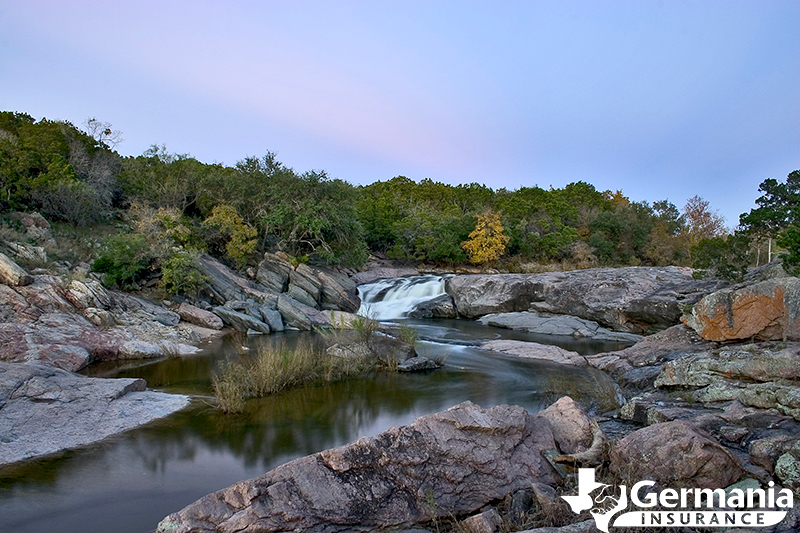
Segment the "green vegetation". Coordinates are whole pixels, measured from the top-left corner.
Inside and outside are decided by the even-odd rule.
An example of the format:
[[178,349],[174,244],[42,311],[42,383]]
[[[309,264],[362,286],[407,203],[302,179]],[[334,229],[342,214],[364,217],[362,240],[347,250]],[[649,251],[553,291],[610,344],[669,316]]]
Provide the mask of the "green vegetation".
[[113,150],[121,135],[107,124],[91,119],[80,129],[66,121],[36,120],[26,113],[0,112],[0,218],[16,211],[38,210],[49,220],[72,228],[117,227],[118,236],[103,234],[103,247],[90,249],[97,269],[107,273],[106,283],[135,289],[143,280],[159,277],[165,291],[189,293],[200,290],[205,282],[197,269],[197,257],[207,251],[239,269],[256,263],[263,252],[281,250],[302,263],[360,266],[373,251],[394,258],[444,264],[489,263],[498,268],[528,272],[597,266],[652,265],[692,265],[717,275],[739,279],[747,266],[760,263],[773,250],[786,251],[785,264],[791,271],[800,271],[800,170],[791,173],[785,183],[770,178],[761,184],[757,208],[741,216],[739,233],[730,237],[721,219],[700,196],[690,199],[681,210],[667,200],[633,202],[620,191],[599,191],[587,182],[575,182],[560,188],[523,187],[517,190],[493,190],[481,184],[448,185],[427,179],[417,182],[402,176],[357,187],[319,171],[297,172],[278,161],[275,153],[245,158],[232,167],[203,163],[185,154],[170,154],[164,146],[154,146],[138,157],[122,157]]

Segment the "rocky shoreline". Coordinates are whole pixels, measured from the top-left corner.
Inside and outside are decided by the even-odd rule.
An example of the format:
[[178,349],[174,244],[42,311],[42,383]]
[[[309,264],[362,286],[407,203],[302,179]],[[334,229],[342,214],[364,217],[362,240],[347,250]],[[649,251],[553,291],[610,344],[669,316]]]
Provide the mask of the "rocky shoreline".
[[[508,405],[485,410],[468,402],[355,443],[293,461],[268,473],[206,497],[163,520],[158,531],[332,531],[416,528],[438,529],[439,520],[474,531],[495,532],[502,526],[540,533],[595,531],[595,522],[587,513],[573,514],[559,496],[576,482],[568,466],[596,467],[610,481],[649,478],[661,486],[729,487],[733,484],[800,488],[800,282],[774,268],[753,274],[746,283],[734,286],[715,280],[693,280],[691,269],[637,267],[537,274],[457,274],[446,276],[446,294],[422,308],[427,317],[456,316],[528,332],[620,342],[628,348],[589,356],[523,341],[490,341],[481,347],[516,357],[528,357],[600,369],[616,379],[627,401],[617,412],[589,415],[567,397],[535,416]],[[145,390],[143,380],[99,380],[71,373],[97,361],[186,355],[227,328],[254,334],[346,324],[358,306],[357,284],[399,273],[384,263],[358,273],[294,265],[281,255],[270,254],[244,278],[210,257],[202,258],[210,288],[195,299],[155,303],[104,288],[85,267],[64,273],[26,272],[6,256],[0,257],[0,455],[0,465],[88,443],[183,408],[189,399]],[[79,429],[67,431],[54,421],[76,418],[70,413],[90,411]],[[800,513],[793,512],[771,531],[795,531],[800,524]]]

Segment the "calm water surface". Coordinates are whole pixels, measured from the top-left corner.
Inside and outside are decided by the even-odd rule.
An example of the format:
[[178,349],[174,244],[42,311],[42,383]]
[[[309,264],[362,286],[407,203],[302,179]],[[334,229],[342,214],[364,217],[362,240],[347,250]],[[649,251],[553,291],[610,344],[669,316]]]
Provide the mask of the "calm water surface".
[[[88,447],[0,470],[0,532],[82,532],[146,533],[153,530],[162,518],[213,491],[261,474],[292,459],[344,444],[469,400],[485,407],[508,403],[519,405],[535,413],[567,393],[591,410],[604,411],[615,407],[616,392],[612,381],[602,372],[506,358],[474,348],[476,341],[499,338],[548,341],[586,354],[621,347],[554,338],[539,338],[459,320],[411,321],[419,329],[419,352],[446,357],[445,368],[426,374],[379,373],[372,377],[306,387],[248,402],[244,414],[223,415],[211,405],[210,374],[222,360],[240,358],[230,340],[220,341],[199,355],[131,367],[99,366],[86,373],[104,377],[143,377],[153,389],[192,395],[192,406],[167,418]],[[314,336],[308,333],[290,333],[250,339],[252,354],[259,343],[290,342]]]

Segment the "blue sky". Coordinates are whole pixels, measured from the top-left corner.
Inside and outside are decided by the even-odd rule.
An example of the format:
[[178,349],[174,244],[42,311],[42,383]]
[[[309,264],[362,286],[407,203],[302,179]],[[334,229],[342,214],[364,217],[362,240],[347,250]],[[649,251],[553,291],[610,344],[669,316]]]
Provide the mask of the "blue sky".
[[300,171],[318,169],[357,185],[400,175],[452,183],[481,182],[494,188],[559,187],[578,179],[649,202],[668,199],[680,207],[698,193],[733,226],[754,203],[761,180],[784,177],[800,165],[800,2],[792,1],[413,1],[281,1],[237,2],[0,0],[0,108],[81,124],[90,116],[114,124],[126,140],[116,148],[124,155],[138,155],[153,144],[166,144],[167,150],[230,165],[245,157],[275,151],[282,162]]

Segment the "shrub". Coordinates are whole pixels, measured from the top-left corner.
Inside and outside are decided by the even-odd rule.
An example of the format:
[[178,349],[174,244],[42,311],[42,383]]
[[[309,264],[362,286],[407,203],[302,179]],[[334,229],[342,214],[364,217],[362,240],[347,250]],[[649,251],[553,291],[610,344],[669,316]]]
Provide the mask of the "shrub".
[[93,269],[98,272],[105,273],[104,281],[108,286],[118,285],[122,287],[135,287],[137,281],[143,278],[148,271],[153,258],[150,252],[150,248],[143,235],[136,233],[122,233],[110,237],[105,243],[99,257],[94,261]]
[[167,292],[173,294],[180,293],[190,295],[196,295],[207,286],[208,276],[204,275],[200,269],[199,264],[200,251],[189,249],[178,251],[163,263],[162,268],[162,284]]

